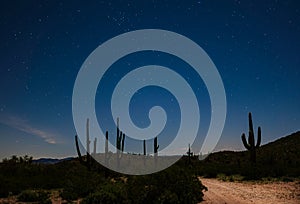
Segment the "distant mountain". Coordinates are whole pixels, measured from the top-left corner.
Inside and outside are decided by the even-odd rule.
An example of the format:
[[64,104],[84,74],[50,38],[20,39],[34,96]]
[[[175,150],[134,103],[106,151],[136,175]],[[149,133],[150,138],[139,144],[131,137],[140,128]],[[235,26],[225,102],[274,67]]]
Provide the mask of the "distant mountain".
[[68,158],[59,159],[47,158],[43,158],[37,159],[32,161],[32,163],[37,164],[56,164],[64,161],[68,161],[74,159],[73,157],[66,157]]

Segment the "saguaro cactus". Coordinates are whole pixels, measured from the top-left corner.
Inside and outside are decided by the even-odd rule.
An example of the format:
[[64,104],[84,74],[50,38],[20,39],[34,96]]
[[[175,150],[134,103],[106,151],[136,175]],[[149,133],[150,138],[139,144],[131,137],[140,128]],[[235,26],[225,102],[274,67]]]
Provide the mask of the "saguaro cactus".
[[106,133],[105,138],[106,136],[105,143],[105,163],[107,166],[108,162],[108,131],[106,131]]
[[122,136],[121,149],[123,155],[124,149],[124,145],[125,137],[125,133],[124,132]]
[[[78,156],[80,163],[81,163],[86,166],[90,170],[92,165],[94,165],[95,161],[95,160],[91,158],[90,151],[90,146],[91,142],[90,140],[89,123],[89,119],[87,119],[86,122],[86,159],[85,161],[81,155],[79,146],[78,137],[79,136],[75,135],[75,143]],[[94,142],[94,146],[93,155],[95,158],[96,154],[97,138],[95,138]]]
[[146,140],[143,140],[143,152],[144,158],[143,156],[144,167],[146,164]]
[[143,140],[143,155],[146,156],[146,140]]
[[95,160],[96,154],[96,148],[97,142],[97,138],[94,139],[94,143],[93,156]]
[[154,140],[154,154],[157,154],[159,147],[159,145],[157,143],[157,137],[155,137]]
[[193,152],[191,152],[190,145],[189,143],[188,153],[187,151],[187,153],[189,162],[190,164],[191,158],[193,156]]
[[78,137],[76,134],[75,139],[76,148],[80,163],[81,163],[88,167],[89,170],[91,166],[90,150],[90,146],[89,148],[90,143],[89,134],[89,119],[87,119],[86,128],[86,135],[87,133],[86,138],[87,150],[86,161],[83,160],[80,150],[79,146]]
[[123,153],[124,149],[124,146],[125,134],[120,131],[119,126],[119,118],[117,118],[117,131],[116,146],[117,150],[121,150]]
[[157,163],[157,158],[159,146],[157,143],[159,143],[157,141],[157,137],[155,137],[154,140],[154,152],[155,166]]
[[121,153],[123,153],[124,149],[124,144],[125,136],[124,132],[123,134],[121,130],[119,135],[117,135],[117,143],[116,141],[117,145],[116,143],[117,147],[117,150],[121,150]]
[[241,137],[242,139],[243,145],[244,145],[246,149],[250,151],[250,159],[252,163],[256,163],[256,149],[260,146],[261,140],[261,129],[262,128],[258,127],[257,137],[257,141],[255,146],[254,131],[253,129],[252,116],[250,112],[248,116],[249,118],[249,130],[248,143],[247,141],[244,132]]
[[[120,159],[122,156],[124,149],[125,134],[120,131],[119,126],[119,118],[117,118],[117,135],[116,142],[117,160],[117,164],[118,168],[120,164]],[[120,156],[120,152],[121,150],[121,154]]]

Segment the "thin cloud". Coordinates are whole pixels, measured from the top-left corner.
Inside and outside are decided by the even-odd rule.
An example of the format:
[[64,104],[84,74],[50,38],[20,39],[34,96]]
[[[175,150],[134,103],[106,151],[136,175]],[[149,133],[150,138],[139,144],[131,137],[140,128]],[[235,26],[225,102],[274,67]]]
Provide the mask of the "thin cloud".
[[28,121],[18,117],[12,116],[10,116],[6,118],[6,120],[1,119],[0,122],[1,123],[13,128],[29,134],[42,138],[44,141],[50,144],[56,144],[58,143],[56,139],[54,139],[58,136],[54,134],[37,128],[30,125]]

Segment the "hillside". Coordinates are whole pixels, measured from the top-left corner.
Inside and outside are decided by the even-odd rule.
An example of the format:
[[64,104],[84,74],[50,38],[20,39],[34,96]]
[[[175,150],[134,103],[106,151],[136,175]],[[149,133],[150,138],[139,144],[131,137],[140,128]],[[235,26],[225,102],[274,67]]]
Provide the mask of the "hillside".
[[202,175],[210,177],[214,177],[218,174],[223,173],[228,175],[237,174],[248,176],[255,174],[255,177],[261,178],[262,177],[278,177],[282,176],[299,177],[300,175],[300,130],[290,135],[281,138],[273,142],[261,146],[257,151],[257,161],[254,167],[252,165],[249,160],[250,156],[249,152],[247,151],[236,152],[232,151],[225,151],[213,153],[208,156],[205,160],[201,161],[198,167],[200,176]]

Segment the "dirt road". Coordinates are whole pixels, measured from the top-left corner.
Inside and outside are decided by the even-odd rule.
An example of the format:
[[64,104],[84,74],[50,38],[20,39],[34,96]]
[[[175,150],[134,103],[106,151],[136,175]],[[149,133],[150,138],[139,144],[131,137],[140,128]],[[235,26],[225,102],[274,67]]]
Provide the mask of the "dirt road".
[[200,203],[203,204],[254,204],[252,203],[259,204],[279,203],[290,204],[300,204],[300,186],[299,182],[287,182],[261,183],[254,183],[244,182],[240,183],[234,182],[226,182],[220,181],[216,179],[209,179],[199,178],[202,182],[208,189],[208,191],[204,192],[204,201]]

